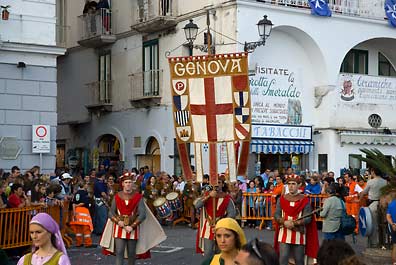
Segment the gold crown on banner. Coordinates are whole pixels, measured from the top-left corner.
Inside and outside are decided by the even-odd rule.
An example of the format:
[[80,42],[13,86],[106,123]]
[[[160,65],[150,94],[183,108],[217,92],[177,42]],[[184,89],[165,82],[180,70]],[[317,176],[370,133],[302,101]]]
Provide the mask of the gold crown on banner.
[[301,180],[300,176],[299,176],[295,174],[290,174],[292,175],[286,175],[285,178],[285,183],[289,182],[290,181],[294,181],[299,184],[301,181]]

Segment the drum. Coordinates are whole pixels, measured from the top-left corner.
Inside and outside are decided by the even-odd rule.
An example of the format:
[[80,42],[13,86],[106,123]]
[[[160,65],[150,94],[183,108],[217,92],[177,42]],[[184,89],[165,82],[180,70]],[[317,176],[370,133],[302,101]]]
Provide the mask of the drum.
[[166,218],[170,216],[171,214],[171,209],[166,200],[164,197],[158,197],[153,203],[153,205],[157,211],[159,217],[162,218]]
[[172,211],[176,211],[181,209],[182,207],[182,205],[177,192],[172,192],[166,195],[166,199],[168,202],[169,206],[170,206]]
[[202,198],[198,197],[199,198],[196,198],[193,202],[194,207],[196,208],[198,206],[196,206],[201,200],[202,202]]

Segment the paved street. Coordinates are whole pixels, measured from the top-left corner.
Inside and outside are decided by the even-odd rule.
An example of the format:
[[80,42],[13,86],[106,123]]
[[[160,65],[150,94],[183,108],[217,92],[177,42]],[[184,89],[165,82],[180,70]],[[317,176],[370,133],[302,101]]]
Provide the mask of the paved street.
[[[193,230],[184,225],[174,227],[164,227],[167,236],[169,238],[158,247],[152,250],[152,259],[140,260],[136,263],[140,265],[146,264],[144,265],[169,265],[173,264],[184,265],[199,265],[204,259],[201,255],[195,254],[195,242],[196,230]],[[100,248],[94,248],[88,249],[71,247],[68,251],[73,265],[94,264],[114,264],[115,260],[114,256],[105,256],[101,254]],[[260,239],[272,244],[274,231],[263,230],[261,231],[251,228],[244,228],[248,240],[252,239],[257,236]],[[358,254],[359,256],[365,248],[366,239],[358,235],[356,244],[352,243],[352,238],[348,237],[347,241],[351,244]],[[94,242],[98,243],[99,237],[94,236]]]

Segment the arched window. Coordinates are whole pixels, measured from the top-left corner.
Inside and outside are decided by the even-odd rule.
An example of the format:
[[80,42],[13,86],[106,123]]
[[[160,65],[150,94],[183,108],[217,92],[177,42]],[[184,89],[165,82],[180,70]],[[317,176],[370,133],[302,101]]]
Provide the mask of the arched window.
[[378,75],[381,76],[396,76],[396,72],[395,69],[389,60],[380,52],[378,52]]
[[363,74],[368,74],[368,52],[369,51],[365,50],[351,49],[347,54],[344,59],[340,69],[340,72],[348,73]]

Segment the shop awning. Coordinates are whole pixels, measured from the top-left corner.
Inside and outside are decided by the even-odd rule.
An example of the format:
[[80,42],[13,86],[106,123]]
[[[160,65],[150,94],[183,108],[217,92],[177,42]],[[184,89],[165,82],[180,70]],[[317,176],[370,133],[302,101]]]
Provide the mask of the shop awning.
[[308,141],[286,140],[281,140],[259,139],[251,139],[251,152],[258,153],[271,153],[290,154],[294,153],[299,154],[303,153],[304,154],[311,152],[314,144],[313,141]]
[[342,144],[360,144],[381,145],[396,145],[396,135],[381,133],[382,132],[362,131],[351,131],[343,130],[345,131],[340,131],[340,140]]

